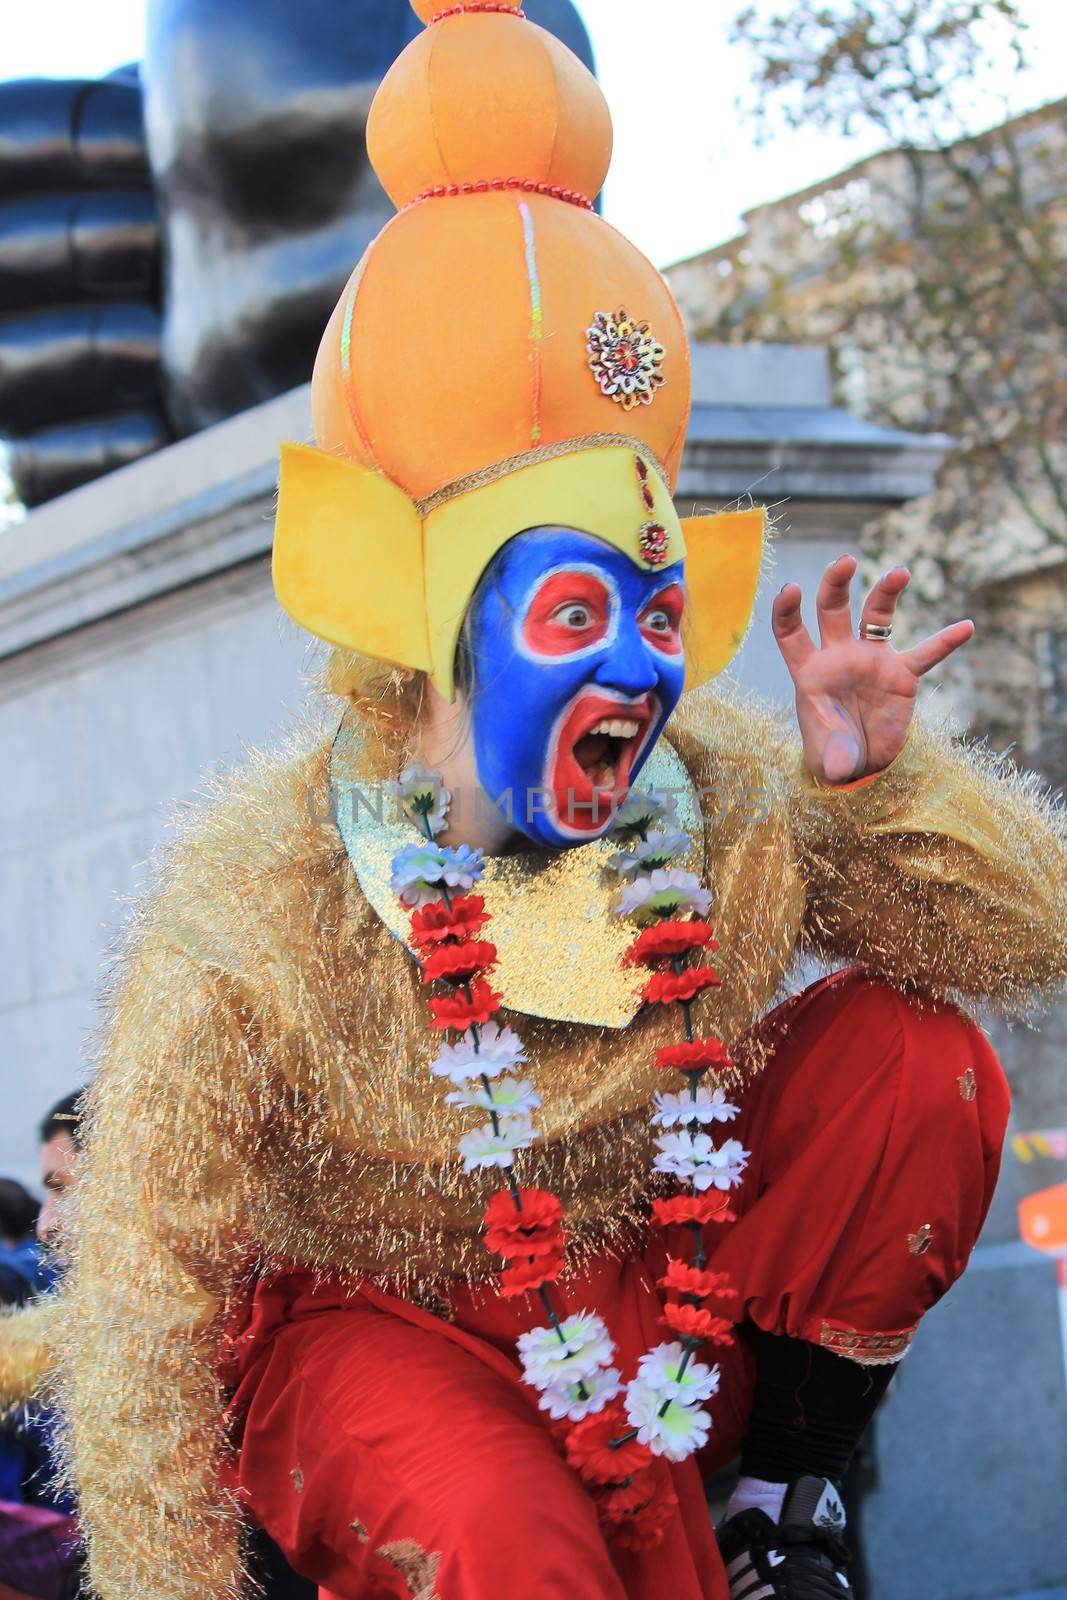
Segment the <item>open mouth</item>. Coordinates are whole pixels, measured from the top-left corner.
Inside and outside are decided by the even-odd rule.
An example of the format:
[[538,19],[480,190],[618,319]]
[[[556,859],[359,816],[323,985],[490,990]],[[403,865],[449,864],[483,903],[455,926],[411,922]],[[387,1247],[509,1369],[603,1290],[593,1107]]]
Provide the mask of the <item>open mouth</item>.
[[583,691],[563,714],[550,755],[548,785],[555,799],[556,819],[562,831],[585,835],[602,831],[631,782],[632,775],[658,714],[658,701],[650,693],[634,701],[600,692]]

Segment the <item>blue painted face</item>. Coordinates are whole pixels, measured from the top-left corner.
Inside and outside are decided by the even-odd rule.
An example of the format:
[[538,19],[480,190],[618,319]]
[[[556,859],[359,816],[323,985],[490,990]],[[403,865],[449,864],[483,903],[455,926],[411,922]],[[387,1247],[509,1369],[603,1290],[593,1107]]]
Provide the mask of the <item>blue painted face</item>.
[[510,813],[516,827],[537,843],[554,847],[578,845],[605,832],[615,808],[635,780],[681,695],[686,671],[681,634],[684,594],[682,562],[651,573],[641,569],[620,551],[594,537],[567,529],[538,528],[519,535],[505,546],[487,570],[472,601],[467,636],[473,683],[473,734],[480,787],[496,802],[510,791]]

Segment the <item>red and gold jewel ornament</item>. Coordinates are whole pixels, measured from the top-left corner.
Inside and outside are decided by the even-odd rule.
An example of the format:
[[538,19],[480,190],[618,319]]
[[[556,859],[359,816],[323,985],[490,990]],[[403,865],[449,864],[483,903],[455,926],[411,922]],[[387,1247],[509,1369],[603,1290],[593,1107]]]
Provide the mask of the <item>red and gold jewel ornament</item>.
[[704,1346],[731,1343],[730,1282],[706,1267],[702,1228],[729,1216],[725,1194],[742,1179],[748,1155],[735,1138],[715,1145],[708,1130],[737,1116],[721,1088],[702,1084],[705,1074],[729,1063],[721,1041],[694,1036],[691,1009],[695,998],[719,980],[702,955],[717,947],[706,914],[710,898],[693,874],[670,865],[689,848],[689,836],[670,826],[664,801],[632,791],[617,813],[612,827],[621,847],[610,862],[622,885],[616,910],[641,928],[625,959],[650,969],[645,1001],[681,1006],[686,1040],[658,1051],[657,1065],[681,1073],[682,1091],[658,1090],[651,1119],[658,1131],[653,1171],[674,1178],[680,1192],[652,1204],[654,1225],[683,1227],[692,1235],[692,1259],[671,1256],[660,1284],[666,1295],[662,1321],[674,1338],[646,1352],[628,1382],[614,1364],[615,1346],[603,1319],[591,1311],[567,1312],[552,1295],[566,1260],[565,1208],[550,1191],[519,1186],[515,1158],[540,1137],[532,1120],[542,1100],[531,1080],[521,1075],[527,1056],[519,1036],[495,1015],[503,999],[489,985],[498,952],[482,934],[489,919],[474,889],[483,872],[482,851],[438,845],[450,799],[438,775],[412,765],[397,785],[402,806],[424,836],[393,859],[392,886],[412,912],[411,942],[423,961],[423,982],[446,984],[448,993],[430,1000],[433,1028],[449,1034],[430,1070],[454,1084],[445,1102],[485,1118],[457,1141],[466,1172],[496,1168],[507,1174],[507,1187],[493,1196],[485,1212],[485,1244],[502,1262],[499,1293],[508,1298],[536,1292],[549,1320],[516,1341],[525,1381],[540,1393],[539,1405],[561,1432],[565,1454],[597,1505],[600,1520],[615,1543],[634,1549],[657,1543],[675,1500],[665,1463],[682,1461],[703,1445],[713,1424],[704,1404],[719,1390],[720,1370],[696,1358]]

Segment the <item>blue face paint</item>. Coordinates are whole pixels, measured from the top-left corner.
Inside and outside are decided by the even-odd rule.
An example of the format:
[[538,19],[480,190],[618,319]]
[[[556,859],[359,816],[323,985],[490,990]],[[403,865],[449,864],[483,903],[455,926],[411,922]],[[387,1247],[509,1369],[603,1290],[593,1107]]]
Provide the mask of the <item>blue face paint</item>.
[[473,734],[480,786],[532,841],[554,847],[578,845],[604,832],[619,801],[636,778],[682,693],[685,671],[680,629],[684,599],[682,563],[652,573],[641,569],[623,553],[588,534],[541,527],[519,535],[505,546],[485,573],[471,604],[467,637],[473,686]]

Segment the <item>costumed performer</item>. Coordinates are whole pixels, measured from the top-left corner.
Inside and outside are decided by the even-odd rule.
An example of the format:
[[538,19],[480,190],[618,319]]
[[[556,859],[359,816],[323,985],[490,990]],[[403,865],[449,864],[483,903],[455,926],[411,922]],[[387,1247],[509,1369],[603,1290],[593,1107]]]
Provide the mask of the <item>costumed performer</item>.
[[[963,1270],[990,1200],[1007,1113],[1005,1081],[988,1044],[954,999],[1020,1006],[1067,967],[1063,831],[1031,786],[912,724],[917,680],[971,636],[963,622],[900,654],[889,641],[904,571],[876,583],[853,630],[848,558],[831,564],[816,595],[821,645],[806,634],[795,584],[774,600],[772,623],[795,684],[801,746],[771,716],[706,690],[745,636],[761,566],[760,512],[680,519],[672,500],[690,409],[687,338],[663,278],[591,208],[608,166],[611,121],[597,84],[570,53],[508,6],[415,3],[427,26],[382,82],[369,124],[369,152],[398,212],[356,268],[323,339],[312,385],[317,447],[285,447],[273,560],[285,610],[335,649],[328,675],[343,712],[328,737],[253,760],[185,831],[129,939],[95,1087],[67,1316],[65,1409],[94,1591],[103,1600],[220,1600],[241,1588],[241,1517],[251,1515],[328,1594],[451,1600],[711,1600],[848,1593],[838,1482],[857,1438],[922,1315]],[[744,1478],[716,1548],[699,1475],[741,1447]],[[845,968],[767,1014],[798,951]]]

